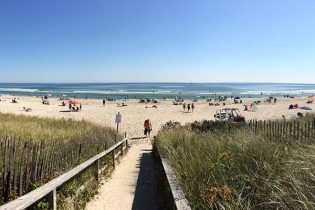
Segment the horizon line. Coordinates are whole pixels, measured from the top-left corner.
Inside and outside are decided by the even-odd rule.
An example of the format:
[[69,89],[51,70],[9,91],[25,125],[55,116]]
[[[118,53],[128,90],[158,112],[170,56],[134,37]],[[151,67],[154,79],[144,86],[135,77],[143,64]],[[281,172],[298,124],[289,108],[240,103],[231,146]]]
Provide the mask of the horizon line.
[[171,83],[176,84],[240,84],[238,83],[247,84],[311,84],[315,84],[315,83],[305,82],[159,82],[143,82],[139,81],[137,82],[0,82],[0,84],[167,84]]

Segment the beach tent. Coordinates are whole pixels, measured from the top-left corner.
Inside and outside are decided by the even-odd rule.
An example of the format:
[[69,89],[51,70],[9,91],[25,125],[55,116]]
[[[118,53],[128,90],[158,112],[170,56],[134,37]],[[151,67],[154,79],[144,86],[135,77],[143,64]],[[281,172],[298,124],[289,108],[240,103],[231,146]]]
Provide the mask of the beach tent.
[[70,100],[69,102],[70,104],[75,105],[80,104],[80,101],[76,100]]
[[308,111],[312,110],[312,108],[308,106],[303,106],[301,107],[299,108],[301,109],[306,110],[310,110]]

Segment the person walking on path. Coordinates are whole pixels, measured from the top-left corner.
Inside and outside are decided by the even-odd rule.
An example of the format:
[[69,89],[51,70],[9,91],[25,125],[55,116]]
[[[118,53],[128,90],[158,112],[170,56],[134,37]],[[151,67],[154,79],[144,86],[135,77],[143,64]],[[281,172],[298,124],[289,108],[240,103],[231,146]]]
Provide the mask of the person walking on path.
[[192,113],[194,111],[195,107],[194,103],[192,103],[191,105]]
[[148,119],[144,121],[144,135],[145,133],[146,137],[150,137],[150,132],[152,131],[152,127],[151,123],[149,119]]
[[184,102],[183,105],[183,109],[185,113],[186,108],[186,104]]
[[190,108],[191,108],[190,104],[188,104],[187,107],[188,112],[190,112]]

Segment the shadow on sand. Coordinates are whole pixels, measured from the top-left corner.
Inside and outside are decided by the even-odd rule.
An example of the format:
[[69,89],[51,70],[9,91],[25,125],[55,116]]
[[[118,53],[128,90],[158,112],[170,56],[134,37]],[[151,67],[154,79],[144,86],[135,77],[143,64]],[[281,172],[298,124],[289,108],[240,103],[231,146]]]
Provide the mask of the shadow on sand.
[[154,168],[154,161],[152,155],[152,150],[145,150],[141,158],[140,165],[140,170],[138,178],[137,183],[134,200],[133,201],[132,210],[157,210],[158,208],[158,197],[157,199],[158,194],[157,192],[155,175]]

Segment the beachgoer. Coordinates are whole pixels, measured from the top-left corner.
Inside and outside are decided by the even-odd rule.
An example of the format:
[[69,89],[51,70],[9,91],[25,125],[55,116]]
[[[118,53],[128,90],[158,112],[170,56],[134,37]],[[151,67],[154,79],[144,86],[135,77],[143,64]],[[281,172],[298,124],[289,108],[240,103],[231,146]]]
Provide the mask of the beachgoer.
[[152,127],[151,123],[149,119],[148,119],[144,121],[144,135],[145,133],[146,137],[150,137],[150,132],[152,131]]
[[190,108],[191,108],[190,104],[188,104],[187,107],[188,112],[190,112]]
[[186,109],[186,104],[184,102],[183,107],[184,113]]
[[104,98],[103,101],[103,106],[105,106],[106,102]]
[[191,105],[192,113],[194,111],[195,107],[194,103],[192,103]]

